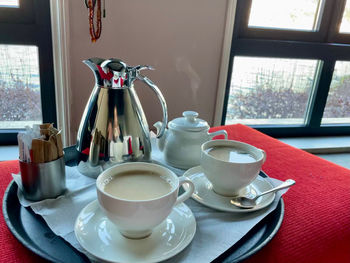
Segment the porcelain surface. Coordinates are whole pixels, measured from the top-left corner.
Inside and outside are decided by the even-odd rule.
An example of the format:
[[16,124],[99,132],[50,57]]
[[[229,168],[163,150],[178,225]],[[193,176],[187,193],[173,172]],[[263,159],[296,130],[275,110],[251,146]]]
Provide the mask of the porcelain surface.
[[[224,130],[220,130],[209,134],[210,127],[206,121],[198,118],[198,113],[193,111],[183,111],[183,117],[177,118],[169,122],[168,127],[165,132],[164,136],[157,140],[157,144],[160,151],[164,152],[164,158],[166,162],[172,166],[183,169],[187,169],[199,165],[201,150],[201,145],[218,135],[224,135],[227,140],[227,132]],[[161,127],[161,122],[154,123],[154,125],[159,131]]]
[[[96,181],[97,196],[100,207],[107,216],[118,228],[125,236],[132,238],[142,238],[151,234],[153,228],[160,224],[171,213],[174,206],[184,201],[191,196],[194,191],[194,186],[191,181],[184,177],[179,177],[173,172],[167,168],[156,164],[137,162],[131,162],[112,167],[100,174]],[[118,175],[129,171],[147,171],[156,173],[168,181],[171,186],[170,192],[164,195],[152,199],[138,200],[131,200],[119,198],[105,192],[105,185]],[[179,187],[185,183],[191,186],[187,191],[178,196]]]
[[179,253],[189,245],[195,235],[196,229],[196,222],[191,210],[184,204],[180,204],[176,206],[168,217],[159,225],[155,228],[149,237],[141,239],[129,239],[122,236],[115,226],[105,215],[100,208],[97,201],[93,201],[82,210],[77,218],[74,229],[76,237],[81,246],[86,250],[88,255],[96,260],[106,262],[130,262],[135,263],[142,262],[146,263],[163,261]]
[[[230,203],[231,197],[219,195],[212,190],[212,185],[203,173],[203,169],[199,166],[192,168],[185,172],[184,176],[188,177],[194,184],[196,189],[192,196],[193,199],[202,204],[209,207],[217,210],[229,212],[244,213],[250,212],[262,209],[266,207],[272,203],[275,197],[275,193],[268,194],[259,198],[257,201],[257,206],[251,209],[245,209],[239,208],[235,206]],[[241,195],[254,195],[268,190],[273,188],[273,185],[265,178],[258,176],[251,184],[244,188],[238,193]],[[183,185],[183,188],[186,189],[186,185]]]
[[[252,183],[257,177],[266,158],[266,153],[262,150],[257,148],[252,145],[234,140],[213,140],[205,143],[201,146],[201,151],[200,164],[205,175],[211,183],[216,193],[227,196],[231,196],[238,195],[240,190]],[[210,154],[207,150],[214,149],[219,149],[220,147],[224,147],[233,151],[239,151],[237,152],[247,153],[253,157],[253,161],[247,162],[242,162],[238,159],[234,159],[229,161],[218,156]]]

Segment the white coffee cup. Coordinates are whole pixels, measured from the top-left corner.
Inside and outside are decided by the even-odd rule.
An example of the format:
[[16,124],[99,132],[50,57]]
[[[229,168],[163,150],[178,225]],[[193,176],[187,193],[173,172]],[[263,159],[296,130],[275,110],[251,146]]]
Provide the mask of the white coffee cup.
[[[194,193],[194,185],[187,177],[179,177],[173,172],[167,168],[156,164],[139,162],[131,162],[122,164],[109,168],[99,175],[96,181],[97,193],[99,204],[102,210],[106,215],[110,221],[114,223],[123,236],[130,238],[137,239],[146,237],[150,235],[153,228],[160,224],[171,212],[174,206],[188,199]],[[110,194],[105,191],[105,186],[114,178],[129,172],[133,171],[149,173],[153,172],[159,175],[170,184],[170,190],[165,194],[152,199],[138,200],[124,199]],[[182,194],[178,196],[179,187],[186,183],[190,187]]]
[[[207,178],[211,183],[214,191],[218,194],[226,196],[233,196],[238,195],[240,191],[254,181],[260,172],[262,166],[266,159],[266,153],[262,150],[248,144],[232,140],[212,140],[201,145],[201,154],[200,163],[204,173]],[[237,158],[228,159],[232,150],[233,158],[237,152]],[[241,153],[243,158],[238,158]],[[222,154],[226,152],[228,154]]]

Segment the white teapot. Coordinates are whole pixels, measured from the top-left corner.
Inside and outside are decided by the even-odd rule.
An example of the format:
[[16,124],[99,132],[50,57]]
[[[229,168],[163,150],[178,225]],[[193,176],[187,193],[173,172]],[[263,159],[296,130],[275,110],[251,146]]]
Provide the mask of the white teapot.
[[[215,136],[220,135],[224,135],[227,140],[227,133],[224,129],[216,132],[209,133],[209,126],[207,122],[198,118],[198,113],[193,111],[183,111],[183,117],[176,118],[168,123],[168,129],[166,129],[164,134],[161,138],[157,139],[157,143],[158,147],[164,154],[165,161],[172,166],[183,169],[187,169],[199,165],[201,145],[205,142],[210,140]],[[153,125],[156,126],[158,133],[162,126],[162,122],[158,122]]]

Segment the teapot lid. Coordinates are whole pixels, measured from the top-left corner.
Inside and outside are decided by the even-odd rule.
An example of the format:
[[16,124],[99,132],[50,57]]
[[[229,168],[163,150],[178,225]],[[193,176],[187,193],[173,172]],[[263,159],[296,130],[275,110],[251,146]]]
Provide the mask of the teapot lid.
[[208,123],[204,120],[197,118],[199,114],[197,112],[193,111],[184,111],[182,115],[184,117],[180,117],[170,121],[168,125],[170,129],[182,130],[187,131],[198,131],[207,130],[209,127]]

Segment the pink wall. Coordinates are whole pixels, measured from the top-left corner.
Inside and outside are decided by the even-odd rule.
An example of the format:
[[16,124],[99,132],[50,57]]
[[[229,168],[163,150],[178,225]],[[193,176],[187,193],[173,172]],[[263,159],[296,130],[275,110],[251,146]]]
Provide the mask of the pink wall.
[[[101,21],[103,25],[101,38],[95,43],[91,43],[88,26],[88,12],[83,0],[69,1],[70,7],[70,54],[72,101],[72,130],[75,138],[83,110],[94,84],[93,74],[81,61],[87,58],[94,57],[110,58],[111,57],[120,58],[130,65],[146,64],[154,66],[156,70],[144,72],[161,90],[168,104],[169,120],[180,116],[184,110],[194,110],[199,112],[200,117],[213,124],[221,51],[223,39],[227,0],[197,0],[106,0],[107,17]],[[147,117],[150,128],[156,121],[161,119],[161,107],[152,91],[141,83],[137,83],[136,88]]]

